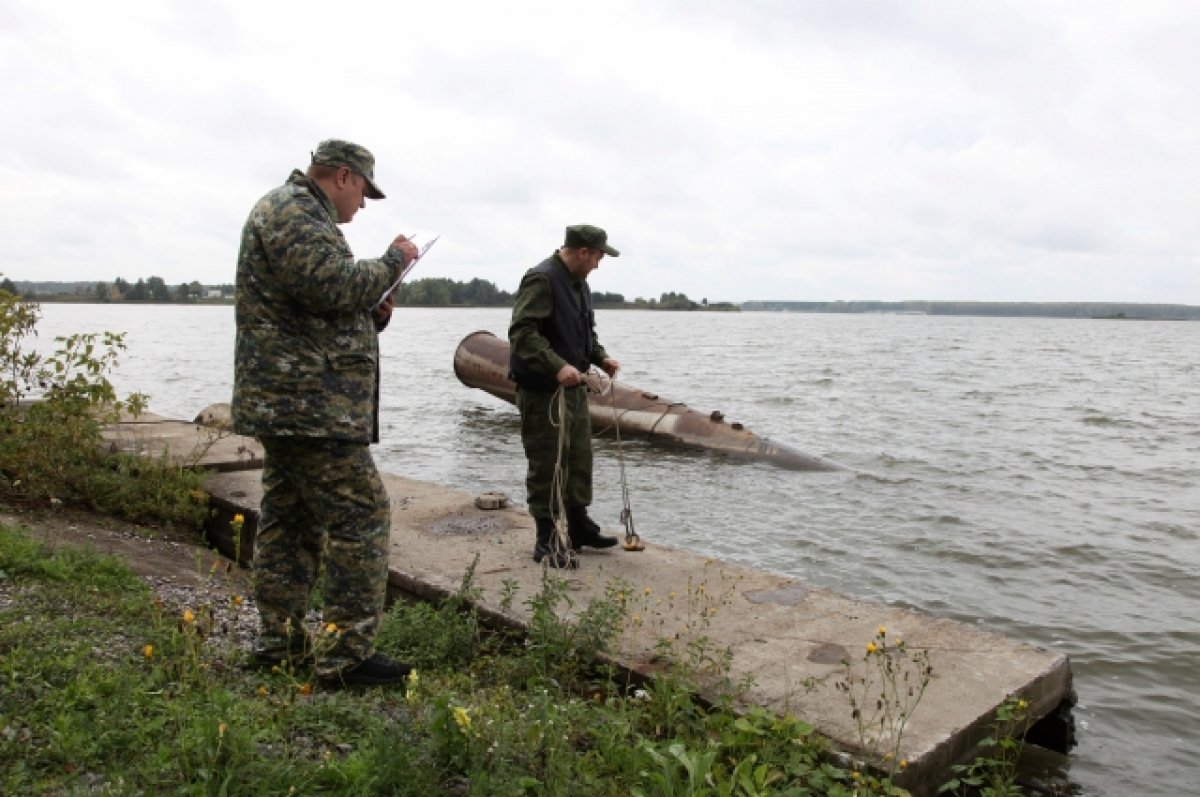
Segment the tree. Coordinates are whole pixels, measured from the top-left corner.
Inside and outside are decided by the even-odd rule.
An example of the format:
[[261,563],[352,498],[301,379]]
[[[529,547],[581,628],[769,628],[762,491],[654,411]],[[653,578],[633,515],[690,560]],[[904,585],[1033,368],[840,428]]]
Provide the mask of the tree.
[[130,285],[127,281],[120,277],[116,277],[113,284],[117,291],[120,297],[125,298],[131,289]]
[[426,303],[435,306],[447,306],[451,304],[453,300],[453,292],[450,280],[442,278],[428,280]]
[[144,279],[139,278],[137,282],[126,294],[126,298],[133,301],[145,301],[149,296],[149,292],[146,283]]
[[1,283],[0,281],[0,291],[4,291],[14,296],[19,294],[17,287],[9,278],[5,277]]
[[490,305],[496,302],[497,290],[494,284],[490,282],[475,278],[469,284],[469,302],[480,305]]
[[417,306],[497,306],[511,303],[512,295],[500,290],[491,282],[477,278],[468,283],[460,282],[444,278],[423,278],[404,285],[397,296],[397,303],[402,305]]
[[697,306],[694,302],[690,301],[686,295],[682,293],[668,292],[662,294],[658,304],[661,309],[674,310],[694,310]]
[[171,293],[163,278],[156,276],[151,276],[146,283],[146,287],[150,298],[156,301],[170,301],[171,297]]

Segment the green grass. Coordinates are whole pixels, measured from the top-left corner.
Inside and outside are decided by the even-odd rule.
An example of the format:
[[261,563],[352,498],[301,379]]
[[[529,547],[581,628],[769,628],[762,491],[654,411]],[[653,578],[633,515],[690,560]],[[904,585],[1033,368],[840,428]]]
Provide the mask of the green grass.
[[595,663],[605,626],[618,612],[610,602],[587,608],[585,628],[557,618],[562,593],[552,580],[530,604],[536,618],[527,639],[488,632],[467,608],[471,574],[464,579],[463,594],[440,605],[397,603],[389,610],[378,636],[379,648],[418,665],[418,677],[405,688],[326,691],[311,688],[311,672],[261,672],[242,666],[247,653],[226,642],[202,640],[210,607],[190,607],[194,620],[158,605],[149,589],[114,558],[39,545],[17,529],[0,525],[0,794],[213,795],[744,795],[898,794],[902,792],[829,763],[822,740],[802,721],[755,712],[742,716],[693,701],[685,673],[664,677],[641,692],[618,682]]

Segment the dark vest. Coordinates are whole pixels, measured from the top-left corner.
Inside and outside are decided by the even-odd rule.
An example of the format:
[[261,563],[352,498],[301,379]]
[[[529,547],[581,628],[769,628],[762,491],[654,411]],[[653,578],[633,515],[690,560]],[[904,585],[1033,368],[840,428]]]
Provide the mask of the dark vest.
[[[579,294],[574,287],[575,279],[552,255],[529,272],[548,275],[554,305],[552,316],[542,321],[539,327],[540,334],[547,339],[554,351],[567,362],[583,373],[590,367],[593,348],[594,315],[590,290],[586,283],[581,281]],[[542,391],[555,391],[558,386],[556,374],[547,375],[533,370],[515,354],[510,354],[510,378],[523,388]],[[582,298],[582,307],[577,299]]]

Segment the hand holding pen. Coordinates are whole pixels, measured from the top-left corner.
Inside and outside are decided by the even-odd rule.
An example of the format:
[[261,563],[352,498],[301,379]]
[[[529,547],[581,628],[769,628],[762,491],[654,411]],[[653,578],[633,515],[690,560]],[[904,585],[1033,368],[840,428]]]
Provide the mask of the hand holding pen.
[[416,246],[410,239],[411,236],[406,236],[401,234],[396,236],[391,245],[391,247],[398,249],[403,255],[407,266],[419,258],[420,253]]

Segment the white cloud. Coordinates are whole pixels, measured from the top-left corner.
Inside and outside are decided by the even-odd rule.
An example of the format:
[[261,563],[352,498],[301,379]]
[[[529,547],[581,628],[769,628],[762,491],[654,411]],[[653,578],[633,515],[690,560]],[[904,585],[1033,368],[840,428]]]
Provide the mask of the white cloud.
[[0,100],[9,111],[0,138],[0,211],[8,229],[7,256],[0,270],[14,279],[104,279],[158,275],[169,281],[232,282],[240,224],[253,201],[300,165],[322,137],[347,137],[373,148],[388,201],[369,206],[345,231],[359,256],[374,256],[396,233],[441,231],[443,240],[414,276],[482,277],[512,290],[523,272],[557,245],[563,225],[584,221],[604,225],[624,254],[592,276],[593,288],[644,297],[680,290],[695,298],[1094,300],[1200,303],[1199,169],[1194,151],[1200,120],[1189,81],[1200,71],[1200,12],[1187,3],[717,2],[356,3],[220,2],[0,4]]

